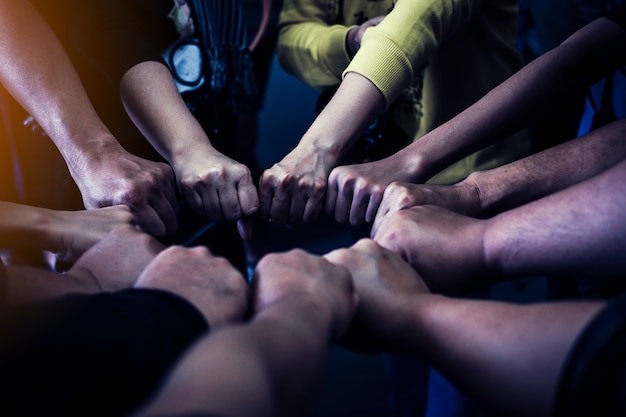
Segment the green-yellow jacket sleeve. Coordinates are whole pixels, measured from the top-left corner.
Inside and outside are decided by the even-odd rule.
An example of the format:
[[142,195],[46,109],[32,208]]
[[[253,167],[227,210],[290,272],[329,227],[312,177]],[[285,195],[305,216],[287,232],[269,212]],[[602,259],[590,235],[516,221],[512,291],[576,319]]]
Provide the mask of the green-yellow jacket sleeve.
[[387,107],[411,82],[416,72],[426,65],[429,58],[445,40],[467,25],[471,17],[474,4],[477,0],[399,0],[394,8],[380,24],[367,30],[362,40],[360,49],[344,72],[356,72],[367,78],[376,85],[385,98]]
[[338,2],[331,2],[319,0],[285,0],[280,18],[280,32],[277,49],[279,61],[284,70],[296,76],[304,82],[315,88],[321,89],[340,84],[342,73],[346,68],[350,61],[345,45],[345,38],[350,27],[332,23],[338,12]]

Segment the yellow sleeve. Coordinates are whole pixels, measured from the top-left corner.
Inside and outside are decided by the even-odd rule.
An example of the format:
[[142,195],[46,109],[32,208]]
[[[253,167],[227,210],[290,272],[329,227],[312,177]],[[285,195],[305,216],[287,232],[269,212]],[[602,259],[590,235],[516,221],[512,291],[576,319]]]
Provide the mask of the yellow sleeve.
[[380,24],[367,30],[364,35],[360,49],[344,72],[355,72],[364,76],[374,83],[384,96],[387,106],[410,84],[417,71],[421,69],[443,41],[467,25],[471,18],[475,0],[399,0],[394,8]]
[[303,0],[285,0],[279,21],[280,33],[277,48],[279,61],[284,70],[294,75],[312,87],[320,89],[340,84],[342,73],[348,65],[350,61],[345,45],[345,38],[350,27],[331,23],[336,19],[339,8],[339,1]]

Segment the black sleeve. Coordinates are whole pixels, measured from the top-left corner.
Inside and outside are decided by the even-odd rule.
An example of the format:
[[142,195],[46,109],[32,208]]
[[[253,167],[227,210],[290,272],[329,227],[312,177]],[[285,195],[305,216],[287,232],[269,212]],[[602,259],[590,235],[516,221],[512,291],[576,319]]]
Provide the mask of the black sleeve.
[[[89,296],[74,295],[33,307],[23,307],[3,316],[4,321],[13,323],[12,327],[2,326],[4,342],[0,358],[0,414],[15,416],[61,415],[66,416],[105,416],[124,415],[142,402],[156,387],[168,368],[190,343],[209,329],[202,315],[184,299],[165,291],[132,289],[112,294],[101,294]],[[18,318],[22,324],[14,326]]]
[[581,334],[569,354],[561,375],[555,403],[555,417],[587,417],[600,416],[609,417],[626,416],[626,292],[618,298],[609,303],[591,322]]

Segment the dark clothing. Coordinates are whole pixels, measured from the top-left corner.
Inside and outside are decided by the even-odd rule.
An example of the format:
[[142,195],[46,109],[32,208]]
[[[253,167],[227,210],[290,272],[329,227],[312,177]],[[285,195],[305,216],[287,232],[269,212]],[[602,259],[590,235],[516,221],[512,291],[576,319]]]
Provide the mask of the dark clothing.
[[579,337],[565,364],[556,398],[556,417],[590,417],[594,416],[613,417],[626,416],[626,292],[618,298],[611,302],[596,316]]
[[4,310],[0,322],[0,414],[9,416],[124,416],[144,401],[156,388],[170,366],[191,342],[208,330],[208,325],[202,315],[185,300],[176,295],[160,290],[133,289],[114,293],[106,293],[88,296],[74,295],[43,303]]

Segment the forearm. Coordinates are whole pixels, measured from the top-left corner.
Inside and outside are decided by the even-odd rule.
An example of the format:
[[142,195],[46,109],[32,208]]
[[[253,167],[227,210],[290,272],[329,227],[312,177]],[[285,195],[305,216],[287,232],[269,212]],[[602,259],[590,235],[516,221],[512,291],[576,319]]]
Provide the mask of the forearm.
[[55,212],[48,209],[0,201],[0,248],[31,248],[54,251],[58,250],[60,242],[58,242],[50,231],[54,224],[54,220]]
[[484,238],[484,252],[487,263],[500,275],[509,277],[539,273],[562,272],[589,273],[596,277],[622,275],[626,269],[626,260],[623,255],[623,249],[626,245],[626,222],[622,210],[626,202],[626,184],[624,180],[626,173],[626,160],[593,178],[554,194],[501,214],[487,221]]
[[552,414],[553,400],[558,381],[558,377],[567,355],[575,340],[587,323],[602,308],[602,303],[567,302],[526,305],[518,305],[498,302],[454,299],[435,295],[424,295],[414,302],[414,308],[400,334],[409,350],[420,355],[446,376],[450,381],[492,415],[547,416]]
[[181,156],[190,153],[195,146],[211,146],[210,142],[202,128],[187,107],[177,89],[169,70],[164,64],[154,61],[147,61],[136,65],[127,71],[121,79],[121,93],[122,101],[129,115],[135,124],[152,145],[173,166]]
[[626,118],[612,124],[596,130],[581,138],[567,142],[517,161],[491,170],[472,173],[467,179],[458,184],[459,189],[474,188],[479,192],[468,196],[478,195],[480,199],[480,209],[477,215],[490,216],[535,200],[590,178],[613,166],[626,158],[626,142],[622,139],[626,133]]
[[562,45],[536,59],[498,86],[476,103],[448,122],[442,125],[398,153],[398,157],[413,166],[412,181],[423,182],[452,163],[523,128],[547,108],[558,107],[574,94],[587,86],[604,74],[619,67],[623,55],[626,36],[621,28],[607,19],[601,19],[572,37]]
[[[278,302],[260,313],[248,324],[226,328],[200,341],[183,359],[175,369],[161,392],[139,415],[149,415],[156,413],[175,413],[199,411],[231,416],[280,416],[305,415],[315,396],[317,385],[323,371],[330,334],[329,318],[316,312],[318,306],[309,300],[297,297]],[[298,368],[298,376],[293,375],[294,366]]]
[[73,175],[85,164],[90,155],[99,153],[103,146],[119,146],[116,140],[98,117],[67,54],[48,25],[28,1],[19,2],[3,1],[0,4],[0,34],[3,40],[0,46],[0,54],[3,58],[0,68],[0,80],[11,94],[37,121],[59,148]]
[[356,73],[349,73],[344,79],[336,93],[302,137],[298,146],[316,152],[321,152],[332,159],[333,165],[337,163],[358,137],[372,121],[376,117],[384,110],[384,100],[382,94],[370,81]]

